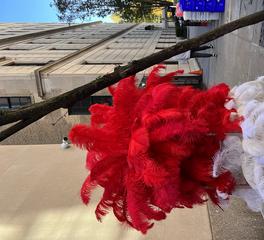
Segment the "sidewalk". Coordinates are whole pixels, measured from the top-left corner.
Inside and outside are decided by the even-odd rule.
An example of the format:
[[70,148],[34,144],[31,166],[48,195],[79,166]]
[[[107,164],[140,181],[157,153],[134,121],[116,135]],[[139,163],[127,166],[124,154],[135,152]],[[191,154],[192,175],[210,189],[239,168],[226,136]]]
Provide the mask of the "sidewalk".
[[112,214],[106,216],[102,223],[98,222],[95,217],[94,210],[98,201],[100,190],[93,194],[92,201],[88,207],[82,204],[78,193],[81,185],[87,173],[85,169],[85,151],[81,151],[75,148],[71,148],[66,150],[61,150],[59,145],[22,145],[18,146],[0,146],[0,187],[1,191],[0,198],[0,240],[80,240],[84,239],[101,240],[182,240],[211,240],[212,238],[207,206],[203,206],[192,209],[178,209],[169,214],[167,220],[156,223],[146,236],[132,229],[121,225]]
[[246,208],[245,204],[238,200],[232,198],[231,207],[223,212],[220,208],[210,205],[199,206],[193,209],[176,209],[169,215],[165,221],[157,222],[146,236],[130,228],[121,225],[111,213],[103,219],[103,223],[99,223],[95,217],[94,210],[101,193],[100,189],[93,194],[91,203],[88,207],[82,204],[79,195],[79,189],[87,173],[84,166],[85,162],[85,151],[81,151],[73,147],[62,151],[59,145],[16,145],[0,146],[0,154],[1,158],[0,165],[0,240],[80,240],[84,239],[101,240],[213,240],[264,240],[264,222],[261,216],[252,212]]

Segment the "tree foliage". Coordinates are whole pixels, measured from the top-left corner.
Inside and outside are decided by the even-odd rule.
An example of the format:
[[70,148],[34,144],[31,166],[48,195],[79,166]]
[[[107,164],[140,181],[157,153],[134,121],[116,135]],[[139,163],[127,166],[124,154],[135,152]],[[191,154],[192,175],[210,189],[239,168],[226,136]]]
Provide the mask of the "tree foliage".
[[100,17],[104,17],[109,15],[114,14],[119,16],[123,22],[138,22],[142,20],[147,21],[154,21],[158,17],[152,12],[157,8],[165,6],[171,5],[171,0],[99,0],[53,0],[51,5],[57,9],[58,13],[58,18],[62,21],[68,22],[72,22],[77,19],[85,20],[90,18],[94,16]]

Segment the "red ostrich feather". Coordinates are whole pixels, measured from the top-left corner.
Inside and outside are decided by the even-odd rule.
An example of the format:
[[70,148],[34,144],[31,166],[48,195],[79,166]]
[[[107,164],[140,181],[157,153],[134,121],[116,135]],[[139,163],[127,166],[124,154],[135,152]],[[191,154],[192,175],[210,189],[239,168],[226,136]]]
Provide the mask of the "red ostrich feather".
[[200,90],[189,87],[180,87],[171,83],[172,78],[179,72],[174,72],[164,76],[159,76],[159,69],[164,66],[157,66],[150,74],[145,88],[137,88],[135,77],[126,78],[119,82],[116,88],[111,86],[110,90],[113,95],[113,106],[108,106],[97,104],[90,107],[91,117],[91,126],[79,124],[73,127],[70,133],[70,140],[78,146],[88,150],[86,165],[90,173],[81,188],[81,196],[84,203],[88,205],[91,191],[97,186],[104,188],[104,193],[95,211],[97,219],[100,220],[111,209],[119,221],[127,224],[144,233],[153,226],[153,220],[162,220],[174,208],[191,208],[196,204],[202,204],[209,198],[217,205],[219,201],[216,190],[231,194],[235,184],[234,179],[229,171],[223,172],[217,179],[212,176],[213,157],[218,150],[227,132],[239,130],[238,123],[229,121],[230,112],[223,106],[228,99],[229,87],[223,83],[208,90]]

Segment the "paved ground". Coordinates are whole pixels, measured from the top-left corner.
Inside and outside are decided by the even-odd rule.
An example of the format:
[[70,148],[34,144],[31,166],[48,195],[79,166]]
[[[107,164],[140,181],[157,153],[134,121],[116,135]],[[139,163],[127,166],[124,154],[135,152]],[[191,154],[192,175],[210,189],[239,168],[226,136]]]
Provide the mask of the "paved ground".
[[193,209],[179,209],[172,212],[165,221],[160,222],[145,236],[135,231],[120,225],[112,215],[107,216],[102,223],[98,223],[94,214],[94,209],[98,200],[100,190],[93,195],[92,203],[87,207],[82,204],[78,195],[79,189],[86,174],[84,167],[85,156],[85,152],[73,148],[65,150],[60,149],[59,145],[22,145],[18,146],[0,146],[0,240],[80,240],[84,239],[99,240],[168,240],[172,239],[185,240],[211,240],[212,238],[207,206],[198,207]]
[[255,213],[248,209],[245,203],[241,200],[236,198],[231,198],[231,204],[228,208],[223,211],[217,207],[213,206],[209,203],[209,211],[212,228],[213,235],[215,240],[264,240],[264,221],[262,215],[258,213]]
[[[0,146],[0,154],[1,158],[0,165],[0,240],[49,240],[57,239],[61,240],[90,239],[140,240],[146,239],[157,240],[161,239],[198,240],[205,240],[209,239],[220,240],[264,240],[264,222],[262,216],[247,209],[244,203],[237,199],[232,199],[230,208],[223,212],[220,208],[210,205],[192,209],[176,210],[169,216],[167,220],[159,223],[145,236],[119,225],[112,215],[106,217],[103,224],[98,223],[95,218],[93,210],[98,199],[100,191],[96,193],[89,207],[82,205],[78,195],[79,188],[86,175],[84,167],[85,152],[74,148],[63,150],[57,145],[40,145]],[[210,222],[212,226],[212,238]],[[208,215],[209,210],[210,219]]]

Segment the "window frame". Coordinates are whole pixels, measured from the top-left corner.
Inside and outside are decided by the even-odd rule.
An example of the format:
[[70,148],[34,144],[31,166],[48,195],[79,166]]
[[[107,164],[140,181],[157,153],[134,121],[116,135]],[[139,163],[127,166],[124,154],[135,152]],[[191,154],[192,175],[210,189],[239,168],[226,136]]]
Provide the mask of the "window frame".
[[[0,99],[6,99],[8,104],[8,107],[1,107],[0,105],[0,109],[17,109],[23,107],[28,106],[32,104],[32,97],[30,96],[0,96]],[[16,99],[17,97],[18,99],[18,104],[14,105],[16,104],[12,103],[12,100]],[[22,99],[26,99],[28,100],[26,104],[23,103]]]
[[[71,115],[90,115],[89,108],[91,105],[96,104],[103,104],[110,105],[110,107],[113,103],[113,99],[111,95],[94,95],[81,101],[79,101],[70,107],[68,109],[68,114]],[[77,107],[78,104],[80,104],[80,107]],[[102,101],[105,99],[107,101]]]

